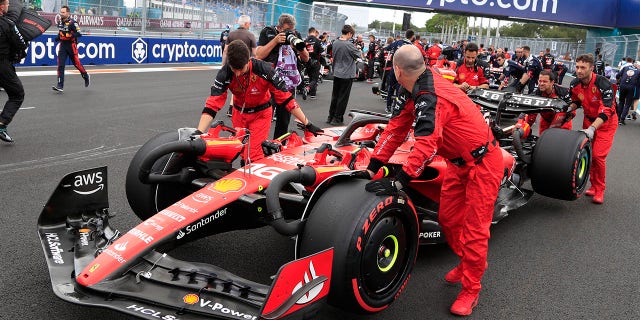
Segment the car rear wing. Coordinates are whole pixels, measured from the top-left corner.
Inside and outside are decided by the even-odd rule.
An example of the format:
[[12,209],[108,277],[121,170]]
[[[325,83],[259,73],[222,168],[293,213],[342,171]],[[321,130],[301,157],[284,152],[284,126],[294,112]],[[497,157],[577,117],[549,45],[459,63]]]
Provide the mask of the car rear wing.
[[468,95],[474,102],[482,107],[492,111],[498,111],[499,107],[503,109],[499,110],[504,114],[513,114],[517,115],[523,113],[527,114],[538,113],[545,111],[551,111],[558,112],[565,111],[568,105],[565,101],[555,98],[548,98],[493,90],[483,89],[473,89]]

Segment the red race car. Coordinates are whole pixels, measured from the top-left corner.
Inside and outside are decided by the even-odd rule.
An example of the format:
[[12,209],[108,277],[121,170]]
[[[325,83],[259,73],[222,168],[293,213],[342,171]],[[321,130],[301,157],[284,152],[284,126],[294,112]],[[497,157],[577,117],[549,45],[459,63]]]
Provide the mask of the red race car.
[[[263,142],[266,158],[240,166],[237,158],[244,152],[249,134],[243,128],[230,128],[218,123],[206,134],[193,135],[194,129],[182,129],[157,135],[142,146],[131,161],[126,180],[126,191],[130,206],[142,222],[124,234],[111,228],[107,188],[107,168],[103,167],[75,172],[64,177],[44,208],[38,220],[38,228],[55,294],[66,301],[82,305],[104,307],[145,319],[300,319],[312,317],[324,301],[349,311],[371,313],[383,310],[399,297],[407,283],[415,261],[419,245],[444,242],[437,217],[441,181],[446,165],[442,158],[435,161],[398,196],[380,196],[364,191],[365,180],[354,177],[354,172],[365,168],[376,141],[389,119],[384,115],[354,111],[352,121],[346,127],[326,128],[325,134],[317,137],[307,134],[303,138],[294,132],[280,139]],[[500,115],[509,112],[537,112],[561,107],[552,99],[518,100],[519,96],[479,90],[473,99],[495,111],[489,116],[503,148],[504,177],[496,207],[496,222],[510,211],[525,204],[533,192],[523,188],[529,178],[534,190],[550,197],[571,200],[581,196],[587,182],[591,147],[588,139],[581,132],[549,129],[539,139],[517,125],[500,127]],[[295,238],[296,258],[281,267],[271,284],[255,283],[214,265],[177,260],[169,256],[170,250],[200,238],[219,233],[270,226],[283,235]],[[414,143],[411,133],[389,162],[391,176],[404,162]]]

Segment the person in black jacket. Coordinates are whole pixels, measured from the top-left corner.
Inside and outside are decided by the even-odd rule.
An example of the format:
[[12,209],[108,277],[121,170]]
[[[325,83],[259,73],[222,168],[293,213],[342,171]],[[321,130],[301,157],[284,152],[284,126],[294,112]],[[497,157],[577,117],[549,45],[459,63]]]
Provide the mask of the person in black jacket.
[[7,142],[14,142],[7,132],[7,126],[13,119],[24,100],[24,89],[22,84],[16,73],[15,68],[13,64],[18,62],[24,57],[23,52],[28,47],[21,34],[15,25],[16,24],[4,15],[8,12],[9,4],[9,0],[0,0],[0,87],[4,88],[8,96],[8,100],[5,104],[0,116],[0,140]]
[[310,99],[316,99],[318,80],[320,76],[320,61],[323,59],[321,55],[324,51],[324,49],[321,42],[318,38],[319,33],[314,27],[310,27],[308,31],[308,36],[305,41],[307,50],[309,54],[309,60],[307,63],[307,73],[310,79],[309,84],[309,95]]

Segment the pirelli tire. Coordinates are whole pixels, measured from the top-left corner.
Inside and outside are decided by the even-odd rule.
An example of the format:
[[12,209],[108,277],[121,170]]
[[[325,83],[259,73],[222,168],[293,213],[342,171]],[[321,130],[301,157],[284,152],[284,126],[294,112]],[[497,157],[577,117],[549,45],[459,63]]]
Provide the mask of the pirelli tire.
[[[188,186],[178,183],[145,184],[141,182],[138,175],[143,161],[150,151],[169,142],[179,141],[179,131],[175,131],[162,133],[155,136],[146,142],[136,153],[131,161],[126,175],[125,190],[130,207],[141,220],[145,220],[167,207],[193,192]],[[171,174],[176,173],[186,166],[193,166],[195,159],[179,153],[172,153],[162,157],[155,162],[152,167],[151,173],[162,174]]]
[[299,236],[298,243],[299,256],[306,256],[333,247],[334,256],[328,304],[357,313],[374,313],[385,309],[402,293],[410,276],[417,255],[419,227],[416,213],[406,195],[402,193],[398,196],[379,196],[365,191],[365,185],[369,180],[354,179],[344,181],[330,188],[318,199],[309,215],[304,232]]
[[532,186],[535,192],[548,197],[564,200],[574,200],[582,196],[587,186],[591,164],[592,146],[585,134],[579,131],[574,131],[556,128],[545,130],[538,140],[533,151],[529,173]]

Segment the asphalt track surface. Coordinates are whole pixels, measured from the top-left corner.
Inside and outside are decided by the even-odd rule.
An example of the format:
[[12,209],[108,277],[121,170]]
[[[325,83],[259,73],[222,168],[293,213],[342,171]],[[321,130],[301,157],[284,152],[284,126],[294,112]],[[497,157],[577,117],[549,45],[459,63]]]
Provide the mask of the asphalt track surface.
[[[131,73],[93,73],[91,88],[84,88],[79,74],[67,74],[64,95],[50,90],[56,79],[54,75],[21,77],[27,94],[24,104],[9,129],[16,142],[12,144],[0,143],[0,293],[0,319],[123,319],[123,315],[109,310],[88,308],[63,302],[53,294],[41,245],[37,235],[36,222],[42,208],[61,177],[68,172],[104,165],[109,166],[110,210],[118,215],[110,221],[113,227],[125,231],[138,224],[125,199],[124,179],[128,164],[135,151],[153,135],[182,126],[195,126],[216,71],[196,71]],[[588,198],[566,202],[535,195],[530,202],[493,227],[489,250],[488,266],[479,303],[470,319],[640,319],[640,221],[637,203],[640,122],[629,121],[627,126],[619,128],[608,161],[608,187],[604,205],[593,205]],[[213,236],[188,245],[172,253],[178,258],[215,264],[255,281],[267,283],[278,267],[293,257],[292,242],[269,228]],[[458,286],[446,285],[442,276],[458,262],[446,245],[421,248],[410,282],[398,300],[383,312],[368,316],[349,314],[326,305],[316,319],[453,319],[448,310],[459,290]],[[318,101],[300,101],[303,109],[313,122],[322,126],[328,112],[332,82],[320,84]],[[371,93],[369,83],[355,82],[348,107],[383,111],[383,102]],[[0,103],[6,102],[6,93],[0,93]],[[23,69],[18,70],[52,70],[51,68]],[[223,113],[216,118],[228,120]],[[89,72],[99,67],[88,66]]]

